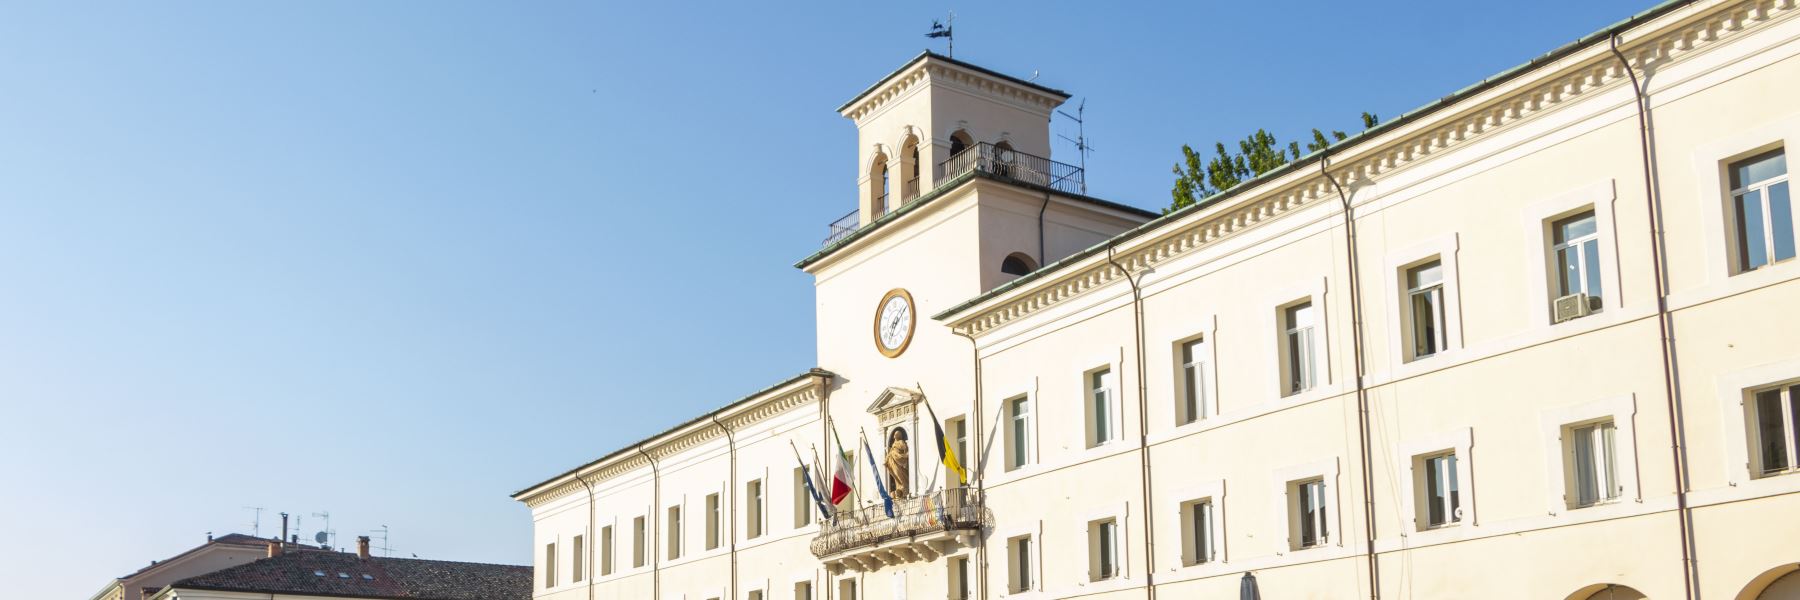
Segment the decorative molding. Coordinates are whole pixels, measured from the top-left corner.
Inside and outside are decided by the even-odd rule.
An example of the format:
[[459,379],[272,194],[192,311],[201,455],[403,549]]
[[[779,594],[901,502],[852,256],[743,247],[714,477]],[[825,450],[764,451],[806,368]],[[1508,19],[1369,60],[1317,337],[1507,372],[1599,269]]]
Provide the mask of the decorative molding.
[[[1466,108],[1428,117],[1418,124],[1394,130],[1394,140],[1351,149],[1332,167],[1339,184],[1354,189],[1572,103],[1626,83],[1628,75],[1608,51],[1574,55],[1538,68],[1546,72],[1494,97],[1477,95],[1465,100]],[[1132,247],[1114,255],[1114,260],[1134,274],[1212,246],[1252,228],[1335,196],[1329,181],[1317,172],[1272,180],[1267,190],[1249,190],[1242,200],[1199,212],[1197,217],[1169,222],[1163,231],[1126,243]],[[1688,21],[1644,32],[1645,36],[1620,47],[1635,71],[1650,72],[1684,60],[1700,52],[1794,15],[1797,0],[1747,0],[1717,4],[1704,15],[1673,13],[1665,19]],[[996,297],[954,318],[948,325],[959,334],[976,336],[1120,280],[1122,273],[1103,259],[1091,258],[1059,278],[1036,281]]]
[[569,479],[541,491],[519,495],[518,499],[532,509],[583,489],[583,483],[596,484],[648,466],[650,461],[645,455],[661,460],[724,436],[724,431],[719,424],[738,430],[821,400],[824,396],[825,377],[815,374],[741,402],[741,406],[731,407],[728,413],[718,415],[718,422],[706,419],[613,453],[610,459],[586,466],[568,475]]
[[942,85],[1011,103],[1047,114],[1065,100],[1060,97],[1046,93],[996,77],[959,67],[929,56],[912,67],[887,79],[879,88],[840,112],[857,123],[911,92],[921,84]]

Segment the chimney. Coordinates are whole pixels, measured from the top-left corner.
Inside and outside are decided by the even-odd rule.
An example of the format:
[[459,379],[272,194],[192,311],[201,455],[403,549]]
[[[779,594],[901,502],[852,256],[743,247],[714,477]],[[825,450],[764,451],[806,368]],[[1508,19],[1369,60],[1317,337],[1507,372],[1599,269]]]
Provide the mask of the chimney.
[[206,541],[210,543],[214,540],[214,537],[213,532],[208,531],[206,537]]
[[370,558],[370,536],[358,536],[357,539],[358,549],[357,554],[360,559],[366,559]]
[[268,541],[267,557],[272,558],[281,556],[283,553],[283,543],[279,541]]
[[298,544],[298,534],[293,534],[290,541],[295,544]]
[[281,519],[281,534],[278,540],[286,541],[289,536],[288,529],[288,514],[287,512],[280,513]]

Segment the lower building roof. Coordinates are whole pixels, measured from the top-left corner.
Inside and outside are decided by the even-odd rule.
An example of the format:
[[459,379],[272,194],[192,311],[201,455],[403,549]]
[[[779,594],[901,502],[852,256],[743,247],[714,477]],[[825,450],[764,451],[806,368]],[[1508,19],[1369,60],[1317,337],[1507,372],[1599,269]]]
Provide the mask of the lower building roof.
[[523,566],[382,557],[361,558],[356,554],[328,551],[297,550],[176,582],[165,589],[219,591],[382,599],[460,600],[530,600],[533,576],[533,567]]

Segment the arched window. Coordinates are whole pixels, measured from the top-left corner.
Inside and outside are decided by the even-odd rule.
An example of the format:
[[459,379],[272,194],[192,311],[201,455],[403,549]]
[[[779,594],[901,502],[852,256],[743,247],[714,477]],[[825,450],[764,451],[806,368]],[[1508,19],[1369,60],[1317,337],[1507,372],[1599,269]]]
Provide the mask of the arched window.
[[885,154],[877,154],[870,167],[872,218],[880,217],[888,212],[889,206],[889,176],[887,164],[888,160]]
[[1644,600],[1646,596],[1634,589],[1626,586],[1611,584],[1602,584],[1586,587],[1570,596],[1570,600]]
[[917,137],[909,135],[903,143],[900,154],[902,162],[901,170],[905,177],[902,187],[900,199],[904,201],[919,196],[920,176],[920,161],[919,142]]
[[1036,263],[1028,256],[1022,253],[1013,253],[1004,258],[1001,264],[1001,273],[1016,276],[1023,276],[1037,269]]
[[1014,162],[1018,159],[1009,142],[1003,140],[993,145],[993,158],[994,165],[993,172],[1000,175],[1010,177],[1014,176]]
[[953,157],[974,145],[972,137],[966,131],[958,130],[950,135],[950,156]]

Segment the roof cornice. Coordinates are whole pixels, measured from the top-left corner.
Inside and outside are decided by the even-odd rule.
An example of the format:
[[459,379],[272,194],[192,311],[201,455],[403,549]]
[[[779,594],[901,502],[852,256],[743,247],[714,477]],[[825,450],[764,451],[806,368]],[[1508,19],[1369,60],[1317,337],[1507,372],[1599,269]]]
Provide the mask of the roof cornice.
[[803,405],[818,401],[824,397],[824,388],[835,375],[825,370],[816,368],[754,393],[739,400],[547,480],[514,493],[511,497],[533,508],[574,493],[595,482],[608,480],[650,465],[651,459],[659,460],[724,435],[720,425],[734,430],[751,425]]
[[983,94],[1003,98],[1047,113],[1071,97],[1066,92],[1043,86],[968,63],[925,51],[838,108],[840,114],[858,122],[919,85],[938,84],[978,91]]
[[1123,274],[1105,259],[1109,249],[1120,266],[1134,273],[1211,246],[1216,242],[1328,198],[1329,184],[1318,163],[1327,160],[1334,176],[1347,188],[1383,177],[1610,88],[1625,84],[1628,75],[1606,47],[1610,36],[1636,30],[1637,38],[1620,45],[1633,69],[1660,68],[1797,13],[1794,0],[1672,0],[1647,11],[1364,132],[1187,207],[1161,217],[933,316],[963,335],[978,336],[1121,279]]

